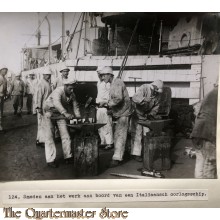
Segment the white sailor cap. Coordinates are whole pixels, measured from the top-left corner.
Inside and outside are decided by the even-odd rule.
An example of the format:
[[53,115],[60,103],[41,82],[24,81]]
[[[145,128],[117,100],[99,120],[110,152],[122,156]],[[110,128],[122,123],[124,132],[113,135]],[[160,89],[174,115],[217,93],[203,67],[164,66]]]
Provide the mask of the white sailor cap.
[[45,75],[52,75],[52,71],[49,69],[45,69],[42,74]]
[[104,67],[105,66],[98,66],[96,71],[99,73],[101,72]]
[[113,75],[113,71],[112,67],[108,66],[104,67],[100,72],[100,75],[109,74]]
[[3,66],[0,66],[0,71],[4,69],[5,69],[9,70],[8,69],[5,65],[1,65]]
[[162,93],[163,92],[163,88],[164,86],[163,81],[159,80],[155,80],[155,81],[151,83],[151,85],[155,85],[156,86],[158,90],[157,91],[158,93]]
[[69,79],[65,80],[63,84],[66,85],[72,85],[77,83],[77,81],[72,79]]
[[63,67],[60,71],[61,73],[65,71],[68,72],[71,70],[67,67]]
[[17,76],[21,76],[22,75],[21,72],[16,72],[18,73],[15,73],[16,78]]

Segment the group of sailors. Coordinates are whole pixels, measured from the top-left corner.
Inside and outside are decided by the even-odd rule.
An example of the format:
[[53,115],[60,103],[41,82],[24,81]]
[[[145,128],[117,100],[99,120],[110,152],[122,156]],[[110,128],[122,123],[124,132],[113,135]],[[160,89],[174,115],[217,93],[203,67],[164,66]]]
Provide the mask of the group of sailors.
[[[122,164],[129,127],[131,123],[131,150],[132,158],[138,161],[142,161],[141,153],[142,147],[142,139],[143,127],[136,122],[141,118],[157,117],[158,108],[160,100],[160,95],[163,90],[163,83],[160,79],[150,84],[141,86],[131,100],[124,82],[118,78],[114,78],[112,67],[98,67],[97,72],[99,79],[97,86],[98,92],[96,102],[98,107],[97,112],[97,123],[107,124],[98,130],[101,141],[101,145],[107,150],[114,148],[114,154],[109,166],[114,167]],[[43,72],[43,78],[38,85],[36,93],[36,101],[35,106],[38,116],[38,127],[37,144],[45,146],[46,161],[49,166],[54,168],[58,166],[56,159],[56,154],[55,137],[58,130],[61,139],[64,158],[66,163],[74,163],[71,148],[71,139],[68,131],[67,124],[67,120],[77,119],[79,122],[82,118],[77,100],[74,91],[76,84],[76,80],[71,80],[68,76],[70,69],[66,68],[61,70],[61,77],[56,78],[51,87],[51,70]],[[56,119],[56,124],[52,119],[54,114],[64,116]],[[113,117],[116,124],[113,130]]]
[[[13,96],[13,100],[14,114],[20,116],[22,112],[23,102],[23,95],[27,96],[27,108],[28,114],[37,114],[38,122],[38,126],[36,144],[45,147],[46,162],[49,166],[54,168],[58,167],[56,156],[55,136],[58,132],[60,135],[65,163],[70,164],[74,163],[71,148],[71,140],[67,126],[67,120],[77,119],[81,123],[82,117],[74,91],[77,82],[68,77],[70,69],[65,67],[60,70],[61,76],[57,78],[51,84],[51,77],[52,73],[49,68],[44,70],[42,79],[38,81],[34,74],[30,72],[28,80],[23,81],[21,78],[21,73],[16,74],[14,80],[7,84],[6,76],[8,71],[7,67],[0,67],[0,132],[3,131],[2,121],[4,109],[4,104],[5,98]],[[97,88],[98,92],[96,100],[97,107],[97,123],[107,124],[98,130],[102,147],[103,145],[105,150],[114,149],[114,153],[109,167],[115,167],[121,165],[123,162],[128,131],[131,133],[131,158],[139,162],[142,162],[142,140],[143,134],[150,131],[138,123],[139,120],[143,120],[160,119],[158,112],[161,101],[161,96],[164,86],[162,80],[157,80],[149,84],[144,84],[138,88],[137,92],[130,99],[126,86],[122,80],[114,77],[113,70],[111,66],[106,66],[97,68],[98,79]],[[196,149],[196,155],[195,178],[216,178],[216,136],[217,116],[218,82],[213,90],[206,96],[202,102],[200,110],[197,116],[191,136],[194,145]],[[52,119],[54,114],[58,116],[55,123]],[[113,126],[113,118],[115,122],[115,126]]]
[[[163,83],[161,80],[157,80],[150,84],[145,84],[140,87],[131,99],[130,98],[126,86],[122,80],[114,77],[112,67],[105,67],[101,68],[97,68],[97,72],[100,80],[97,85],[98,90],[98,94],[96,102],[100,105],[97,111],[97,123],[106,123],[106,125],[98,130],[101,140],[101,144],[106,145],[104,149],[109,149],[114,148],[114,153],[109,167],[115,167],[122,164],[125,151],[125,145],[126,145],[128,130],[131,134],[131,157],[135,160],[141,162],[143,157],[141,156],[142,146],[143,126],[138,124],[138,119],[149,119],[149,117],[159,118],[158,113],[161,95],[163,91]],[[113,130],[113,125],[112,121],[113,117],[115,122],[114,133]]]
[[[160,95],[163,90],[163,83],[160,79],[150,84],[145,84],[138,89],[134,96],[130,99],[126,86],[122,80],[114,77],[112,67],[107,66],[103,67],[98,67],[97,72],[99,79],[97,85],[98,93],[96,101],[98,107],[97,112],[97,123],[105,123],[106,125],[98,130],[102,144],[105,150],[114,148],[114,154],[109,167],[114,167],[122,164],[127,139],[128,129],[131,133],[131,152],[132,158],[138,161],[142,161],[141,153],[142,147],[142,139],[143,127],[137,123],[139,119],[151,117],[158,117],[157,113],[160,100]],[[16,74],[14,79],[7,94],[8,96],[12,95],[13,99],[14,115],[20,115],[22,111],[24,93],[27,97],[27,106],[28,114],[37,114],[38,124],[36,144],[45,147],[46,163],[51,167],[57,167],[56,154],[55,137],[58,132],[61,139],[64,158],[66,163],[73,163],[73,158],[71,150],[71,141],[67,126],[67,120],[75,119],[80,120],[82,119],[80,112],[79,106],[74,93],[74,89],[76,85],[76,81],[72,80],[68,77],[70,69],[66,67],[60,70],[61,76],[57,78],[51,83],[51,79],[52,71],[47,67],[42,74],[42,78],[39,82],[33,73],[29,73],[29,78],[24,82],[21,78],[21,73]],[[0,80],[0,84],[2,88],[0,94],[6,93],[5,86],[8,87],[3,82],[7,73],[7,68],[1,69]],[[56,124],[52,119],[54,112],[63,117],[56,120]],[[113,118],[116,123],[113,130]],[[3,103],[0,108],[3,109]]]

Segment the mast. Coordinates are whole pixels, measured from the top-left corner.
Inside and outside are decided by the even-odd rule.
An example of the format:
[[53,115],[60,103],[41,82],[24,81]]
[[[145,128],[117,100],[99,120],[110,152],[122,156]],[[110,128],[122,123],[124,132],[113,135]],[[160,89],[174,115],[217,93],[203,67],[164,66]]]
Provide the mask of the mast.
[[63,59],[66,51],[65,44],[65,15],[63,11],[62,13],[62,57]]
[[48,55],[49,61],[48,59],[50,65],[51,63],[51,58],[52,52],[51,37],[51,28],[49,20],[46,15],[46,20],[48,24],[49,40],[48,38],[49,42],[48,48],[49,50],[49,57]]
[[85,33],[84,40],[84,57],[87,53],[87,21],[88,23],[87,18],[87,14],[85,11],[84,18],[85,16],[84,21],[85,30],[84,35]]
[[[38,28],[37,37],[38,42],[37,45],[40,46],[41,33],[40,28]],[[38,18],[38,27],[40,27],[40,14],[41,13],[37,12]]]
[[162,31],[163,21],[161,20],[160,26],[160,30],[159,43],[159,56],[161,54],[161,50],[162,38]]

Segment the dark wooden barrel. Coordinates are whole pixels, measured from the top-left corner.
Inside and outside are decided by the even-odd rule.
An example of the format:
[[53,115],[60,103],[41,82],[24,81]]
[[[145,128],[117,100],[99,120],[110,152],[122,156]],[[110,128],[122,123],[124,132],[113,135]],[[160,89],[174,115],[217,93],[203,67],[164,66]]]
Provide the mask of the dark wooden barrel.
[[144,148],[143,165],[145,169],[152,170],[160,171],[163,170],[167,170],[171,168],[170,150],[171,146],[171,138],[168,136],[158,136],[154,137],[148,136],[144,136]]

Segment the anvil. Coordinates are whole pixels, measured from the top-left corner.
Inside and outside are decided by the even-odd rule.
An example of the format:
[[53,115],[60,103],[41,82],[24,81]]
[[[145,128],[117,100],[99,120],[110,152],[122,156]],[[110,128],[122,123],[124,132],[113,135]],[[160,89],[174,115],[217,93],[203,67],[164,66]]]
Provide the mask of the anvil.
[[165,120],[161,119],[163,120],[139,120],[138,123],[139,124],[145,127],[147,127],[155,134],[159,134],[171,125],[172,119],[163,119]]

